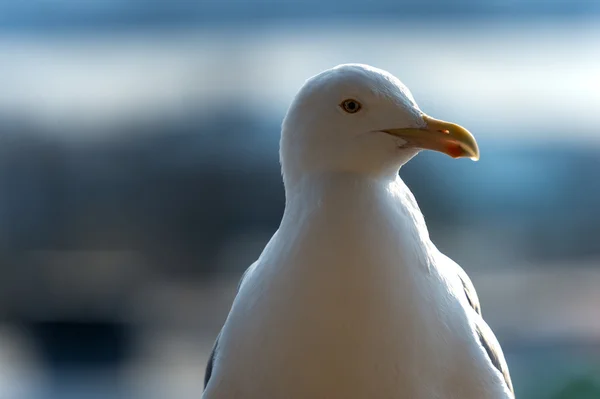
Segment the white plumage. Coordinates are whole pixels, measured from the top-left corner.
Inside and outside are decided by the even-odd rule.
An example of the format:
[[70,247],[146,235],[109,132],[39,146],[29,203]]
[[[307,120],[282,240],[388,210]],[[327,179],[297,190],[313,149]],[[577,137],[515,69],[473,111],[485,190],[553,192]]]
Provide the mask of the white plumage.
[[513,397],[509,374],[500,347],[481,316],[478,299],[465,271],[435,248],[414,197],[398,175],[399,168],[422,149],[440,150],[454,157],[479,158],[475,139],[462,127],[428,117],[418,107],[408,89],[388,72],[364,65],[349,64],[330,69],[308,80],[293,101],[282,127],[281,160],[286,193],[286,209],[280,226],[257,261],[247,270],[207,367],[205,399],[338,399],[496,399]]

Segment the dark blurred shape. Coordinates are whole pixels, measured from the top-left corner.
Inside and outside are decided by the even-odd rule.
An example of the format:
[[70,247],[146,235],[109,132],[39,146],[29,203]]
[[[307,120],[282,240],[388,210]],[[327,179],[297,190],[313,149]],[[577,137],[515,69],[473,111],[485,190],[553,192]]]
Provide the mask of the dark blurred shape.
[[130,353],[131,336],[127,325],[113,321],[69,321],[54,320],[33,323],[29,324],[29,330],[39,346],[41,355],[50,370],[56,370],[61,372],[86,370],[91,371],[104,371],[113,369],[126,361]]

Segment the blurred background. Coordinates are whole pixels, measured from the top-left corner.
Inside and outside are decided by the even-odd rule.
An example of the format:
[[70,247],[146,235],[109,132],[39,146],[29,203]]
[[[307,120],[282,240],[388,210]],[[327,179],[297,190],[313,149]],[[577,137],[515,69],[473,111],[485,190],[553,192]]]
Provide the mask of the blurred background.
[[467,126],[479,140],[482,157],[478,163],[423,152],[400,173],[419,200],[435,243],[465,268],[478,288],[485,316],[503,345],[519,399],[600,399],[600,29],[600,2],[593,0],[502,1],[496,0],[344,0],[201,0],[0,0],[0,399],[109,398],[200,398],[206,359],[229,308],[242,272],[255,260],[279,223],[285,201],[278,163],[279,127],[290,100],[306,78],[340,63],[360,61],[388,70],[404,81],[426,113]]

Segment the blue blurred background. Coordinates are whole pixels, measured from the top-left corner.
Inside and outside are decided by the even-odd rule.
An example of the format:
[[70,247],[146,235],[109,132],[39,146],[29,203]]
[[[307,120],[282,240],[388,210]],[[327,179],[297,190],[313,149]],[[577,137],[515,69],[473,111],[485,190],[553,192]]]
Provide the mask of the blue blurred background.
[[279,126],[291,98],[307,77],[340,63],[360,61],[391,71],[408,85],[424,112],[467,126],[479,140],[482,156],[478,163],[423,152],[401,172],[420,203],[435,243],[464,267],[478,288],[485,316],[503,345],[519,399],[600,399],[600,11],[597,0],[462,0],[285,1],[251,0],[0,0],[0,398],[200,398],[206,357],[230,307],[240,275],[257,256],[278,225],[285,203],[278,162]]

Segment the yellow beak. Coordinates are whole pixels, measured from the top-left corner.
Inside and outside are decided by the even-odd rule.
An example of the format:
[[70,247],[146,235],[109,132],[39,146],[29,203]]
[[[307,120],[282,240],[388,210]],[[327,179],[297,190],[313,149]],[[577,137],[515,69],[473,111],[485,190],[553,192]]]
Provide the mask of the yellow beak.
[[426,115],[422,115],[427,126],[420,128],[392,129],[383,130],[383,132],[405,139],[409,144],[418,148],[426,149],[444,153],[454,158],[458,158],[467,157],[475,161],[479,160],[479,151],[477,143],[475,139],[471,133],[463,127],[456,124],[432,118]]

